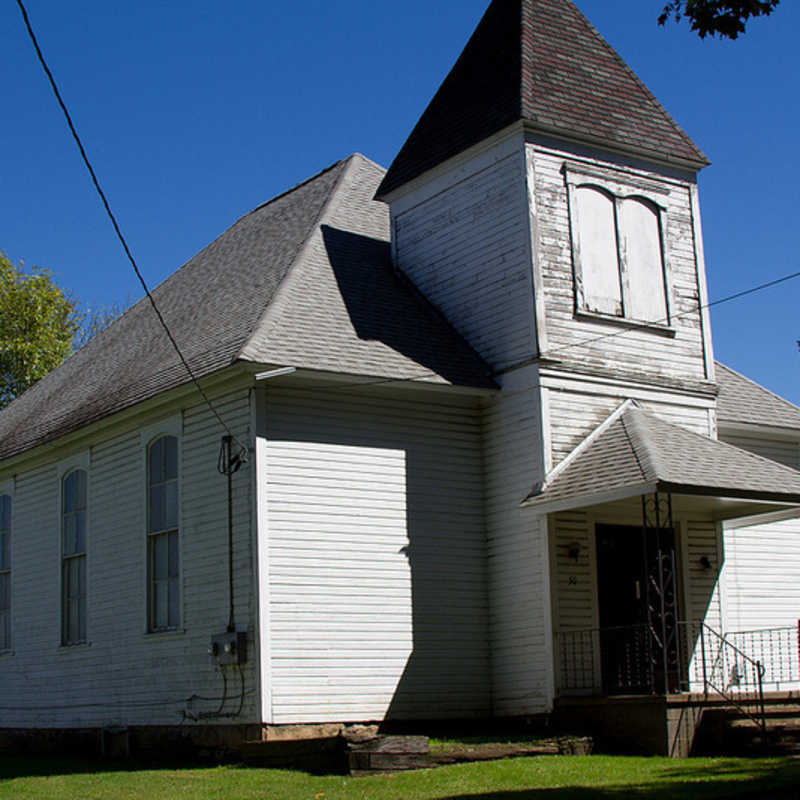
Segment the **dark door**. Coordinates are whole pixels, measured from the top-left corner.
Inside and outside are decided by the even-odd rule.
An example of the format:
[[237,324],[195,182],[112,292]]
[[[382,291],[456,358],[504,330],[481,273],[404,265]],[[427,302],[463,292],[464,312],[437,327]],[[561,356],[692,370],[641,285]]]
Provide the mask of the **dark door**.
[[674,552],[674,533],[668,529],[649,531],[646,539],[642,527],[596,525],[597,565],[601,666],[604,691],[608,694],[639,694],[672,689],[665,684],[668,666],[678,655],[673,651],[676,635]]

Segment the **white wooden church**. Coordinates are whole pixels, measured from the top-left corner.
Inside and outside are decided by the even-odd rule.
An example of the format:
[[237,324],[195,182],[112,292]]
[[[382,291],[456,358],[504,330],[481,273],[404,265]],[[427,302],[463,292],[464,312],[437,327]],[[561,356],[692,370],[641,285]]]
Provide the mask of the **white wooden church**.
[[633,742],[652,752],[686,753],[703,698],[730,697],[743,705],[800,687],[797,628],[800,611],[800,409],[714,360],[696,177],[708,160],[570,0],[495,0],[388,171],[356,153],[247,214],[156,289],[155,300],[232,439],[219,450],[225,431],[188,377],[145,300],[0,413],[0,735],[23,731],[172,730],[204,742],[217,735],[252,740],[278,725],[431,719],[560,718],[595,729],[622,703]]

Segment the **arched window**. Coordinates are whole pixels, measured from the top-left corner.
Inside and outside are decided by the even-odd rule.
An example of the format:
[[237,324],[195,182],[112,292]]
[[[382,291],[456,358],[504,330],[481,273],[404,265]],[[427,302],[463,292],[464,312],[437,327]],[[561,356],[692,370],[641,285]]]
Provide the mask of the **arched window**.
[[0,651],[11,650],[11,499],[10,495],[0,495]]
[[178,628],[180,615],[179,556],[178,443],[176,436],[166,435],[154,440],[148,448],[148,498],[147,521],[148,555],[148,627],[150,631],[160,631]]
[[620,181],[566,167],[572,238],[576,311],[622,318],[651,325],[667,326],[670,320],[664,233],[666,210],[662,204],[669,190],[651,182],[640,187],[637,182],[627,185]]
[[82,469],[75,469],[66,474],[62,480],[61,546],[62,568],[62,645],[68,646],[86,642],[86,544],[87,522],[87,472]]

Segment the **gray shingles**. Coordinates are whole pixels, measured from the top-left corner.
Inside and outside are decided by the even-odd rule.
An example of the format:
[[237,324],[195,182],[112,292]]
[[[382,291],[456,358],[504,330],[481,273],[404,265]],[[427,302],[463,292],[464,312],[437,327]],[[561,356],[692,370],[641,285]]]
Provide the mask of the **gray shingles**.
[[[160,309],[194,371],[200,377],[242,360],[267,361],[380,376],[390,379],[414,378],[474,386],[493,386],[484,363],[453,330],[406,287],[392,278],[387,259],[388,210],[370,199],[384,171],[359,156],[342,161],[243,217],[154,291]],[[76,354],[0,413],[0,459],[17,454],[189,381],[148,302],[144,299]],[[352,298],[336,296],[337,284],[330,267],[321,220],[333,197],[344,212],[330,218],[326,228],[348,244],[338,255]],[[371,285],[371,297],[353,290]],[[267,329],[273,318],[281,323]],[[275,302],[275,315],[267,309]]]
[[533,492],[524,504],[533,506],[581,497],[584,504],[591,504],[586,498],[645,484],[666,491],[725,497],[742,497],[800,502],[800,472],[735,447],[692,432],[667,422],[629,403],[586,447],[577,448],[571,460],[540,490]]
[[717,412],[719,421],[774,427],[782,427],[800,430],[800,407],[777,395],[721,363],[716,361],[716,376],[720,391],[717,401]]

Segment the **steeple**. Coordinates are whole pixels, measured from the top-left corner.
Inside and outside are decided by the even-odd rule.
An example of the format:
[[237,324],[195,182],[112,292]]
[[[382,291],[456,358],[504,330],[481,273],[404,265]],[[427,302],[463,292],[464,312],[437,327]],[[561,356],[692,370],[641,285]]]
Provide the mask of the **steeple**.
[[378,198],[517,121],[524,120],[532,130],[624,151],[658,162],[672,162],[697,171],[710,162],[626,64],[570,0],[493,0],[464,50],[395,159],[378,190]]

